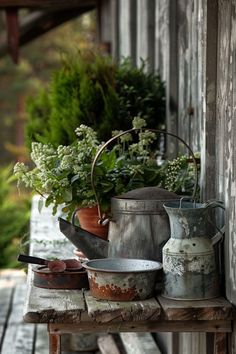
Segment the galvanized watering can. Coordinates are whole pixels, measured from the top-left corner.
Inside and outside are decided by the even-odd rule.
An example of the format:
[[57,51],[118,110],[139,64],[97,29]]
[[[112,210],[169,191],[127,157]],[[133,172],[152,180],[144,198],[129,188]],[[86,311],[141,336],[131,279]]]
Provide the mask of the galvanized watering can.
[[[111,198],[111,217],[109,220],[102,215],[94,181],[94,172],[97,160],[105,148],[113,141],[123,135],[138,130],[134,128],[119,134],[112,138],[103,145],[97,153],[93,162],[91,173],[91,180],[92,186],[98,205],[98,223],[103,224],[109,223],[108,242],[101,239],[77,226],[76,227],[72,220],[72,224],[60,218],[60,229],[73,244],[78,248],[90,259],[97,258],[112,257],[144,259],[162,261],[162,248],[164,244],[168,239],[170,234],[168,217],[163,207],[164,202],[178,200],[180,197],[174,193],[155,187],[145,187],[134,190],[122,195]],[[193,194],[194,197],[197,186],[197,163],[191,148],[180,138],[173,134],[158,130],[152,129],[147,130],[166,134],[174,137],[180,140],[189,150],[192,157],[195,168],[195,184]]]
[[219,285],[219,277],[214,247],[214,245],[222,239],[224,232],[224,227],[213,237],[209,237],[209,225],[212,219],[212,209],[218,207],[224,209],[223,203],[216,201],[208,202],[204,204],[178,201],[174,202],[165,203],[164,207],[168,214],[170,221],[171,237],[165,245],[163,249],[163,263],[164,283],[163,296],[168,298],[186,300],[198,300],[207,299],[219,296],[220,292]]

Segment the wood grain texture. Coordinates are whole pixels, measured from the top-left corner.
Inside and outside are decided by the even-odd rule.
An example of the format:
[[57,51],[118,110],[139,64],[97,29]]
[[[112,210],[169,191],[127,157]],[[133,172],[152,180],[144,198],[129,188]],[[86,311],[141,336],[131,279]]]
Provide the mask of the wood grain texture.
[[200,354],[212,354],[208,351],[206,351],[206,334],[204,333],[188,333],[184,332],[179,334],[179,353],[183,353]]
[[201,129],[201,187],[202,199],[205,200],[211,199],[216,197],[216,143],[217,145],[216,136],[216,107],[217,85],[216,81],[217,73],[217,43],[218,21],[218,13],[217,2],[213,0],[209,0],[202,4],[202,10],[203,14],[202,25],[203,30],[202,35],[203,67],[204,74],[205,76],[203,84],[203,95],[204,99],[203,104],[203,111]]
[[230,320],[210,321],[165,321],[160,320],[156,321],[146,321],[126,322],[126,321],[102,323],[98,323],[94,321],[90,322],[76,323],[71,324],[59,323],[49,323],[48,326],[50,332],[59,334],[68,333],[82,333],[105,332],[109,333],[132,332],[200,332],[215,332],[219,333],[223,332],[230,333],[232,332],[232,324]]
[[228,301],[221,297],[215,299],[200,301],[182,301],[172,300],[159,296],[158,300],[160,303],[163,310],[163,314],[166,319],[171,320],[228,320],[233,318],[233,310],[232,306]]
[[62,322],[69,323],[80,322],[81,312],[85,311],[85,306],[82,291],[74,290],[62,290],[50,289],[36,288],[33,284],[30,288],[29,294],[27,296],[27,300],[23,314],[24,320],[25,322],[36,323],[43,323],[54,322],[58,323]]
[[227,347],[227,334],[225,333],[215,333],[214,338],[214,354],[225,354],[225,351]]
[[18,284],[15,289],[14,294],[12,301],[12,308],[9,313],[9,317],[7,320],[7,325],[1,350],[2,353],[7,354],[19,353],[22,354],[31,354],[34,344],[34,336],[35,326],[29,325],[22,322],[22,315],[24,303],[26,287],[26,284]]
[[36,326],[36,330],[35,349],[35,354],[48,354],[49,342],[49,340],[47,330],[47,326],[44,324],[39,324]]
[[154,46],[153,44],[155,36],[155,25],[154,27],[155,19],[155,4],[154,0],[149,0],[148,2],[140,0],[137,0],[137,44],[136,63],[139,67],[142,63],[142,59],[143,60],[147,61],[147,69],[152,70],[154,69]]
[[236,213],[236,175],[235,171],[236,161],[236,146],[235,142],[236,130],[236,114],[235,109],[236,101],[235,97],[236,89],[236,81],[235,77],[236,71],[236,60],[235,56],[236,52],[236,1],[219,1],[219,11],[218,51],[217,94],[216,138],[216,185],[219,198],[225,201],[226,212],[225,263],[226,285],[226,292],[229,299],[235,306],[236,302],[236,267],[235,269],[236,255],[235,239],[236,227],[235,221]]
[[149,333],[132,333],[128,332],[126,333],[121,333],[120,336],[122,340],[127,354],[161,354],[161,352],[157,346],[151,334]]
[[119,302],[113,301],[98,300],[91,296],[89,292],[85,292],[85,299],[89,315],[97,322],[102,323],[106,323],[114,321],[139,321],[150,320],[150,321],[158,319],[160,316],[161,309],[155,298],[153,298],[141,301]]
[[106,335],[101,335],[98,339],[98,346],[101,353],[102,354],[121,354],[121,352],[116,344],[115,340],[113,339],[112,335],[108,334]]
[[49,337],[49,354],[61,354],[61,336],[57,334],[50,334]]

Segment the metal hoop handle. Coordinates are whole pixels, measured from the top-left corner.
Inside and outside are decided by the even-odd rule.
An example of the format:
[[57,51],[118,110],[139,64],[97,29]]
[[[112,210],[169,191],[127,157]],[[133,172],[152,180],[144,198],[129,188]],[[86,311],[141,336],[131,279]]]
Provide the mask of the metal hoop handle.
[[[102,223],[104,219],[104,217],[101,212],[101,209],[99,199],[96,190],[94,180],[94,172],[96,164],[97,161],[104,149],[112,142],[122,136],[128,133],[134,132],[140,130],[140,128],[134,128],[127,130],[118,134],[107,141],[97,152],[93,161],[91,169],[91,183],[92,187],[98,207],[98,212],[99,222]],[[192,199],[194,199],[196,194],[198,182],[198,175],[197,162],[193,152],[189,145],[181,138],[178,136],[172,133],[166,131],[155,129],[149,129],[147,128],[142,130],[147,131],[158,133],[162,133],[173,137],[177,139],[182,142],[189,151],[191,156],[193,160],[194,168],[194,176],[195,180],[193,192]]]

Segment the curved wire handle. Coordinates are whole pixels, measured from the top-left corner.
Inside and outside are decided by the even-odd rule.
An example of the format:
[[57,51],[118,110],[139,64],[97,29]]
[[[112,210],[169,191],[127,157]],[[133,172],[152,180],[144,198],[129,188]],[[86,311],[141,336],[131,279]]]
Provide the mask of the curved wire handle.
[[[98,207],[98,211],[99,223],[103,224],[104,218],[104,217],[101,212],[101,209],[98,196],[96,190],[94,180],[94,172],[96,164],[97,161],[104,149],[112,142],[122,136],[128,133],[134,132],[140,130],[140,128],[134,128],[127,130],[118,134],[107,141],[97,152],[93,161],[91,169],[91,183],[92,187]],[[158,133],[162,133],[173,137],[178,139],[180,141],[186,146],[189,151],[193,160],[194,168],[194,174],[195,180],[193,192],[192,199],[194,199],[196,194],[198,182],[198,175],[197,164],[196,159],[192,150],[190,147],[183,139],[172,133],[167,132],[162,130],[154,129],[145,129],[143,130]]]

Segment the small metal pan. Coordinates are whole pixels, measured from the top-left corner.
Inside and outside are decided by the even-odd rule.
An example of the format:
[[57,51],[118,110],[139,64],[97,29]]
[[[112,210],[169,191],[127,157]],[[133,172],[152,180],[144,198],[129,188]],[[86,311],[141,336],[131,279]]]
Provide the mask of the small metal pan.
[[47,267],[51,272],[59,272],[70,271],[74,272],[83,271],[84,269],[80,261],[79,261],[75,259],[70,259],[60,260],[58,259],[54,260],[50,260],[44,259],[43,258],[20,254],[18,257],[18,261],[26,263],[43,265]]

